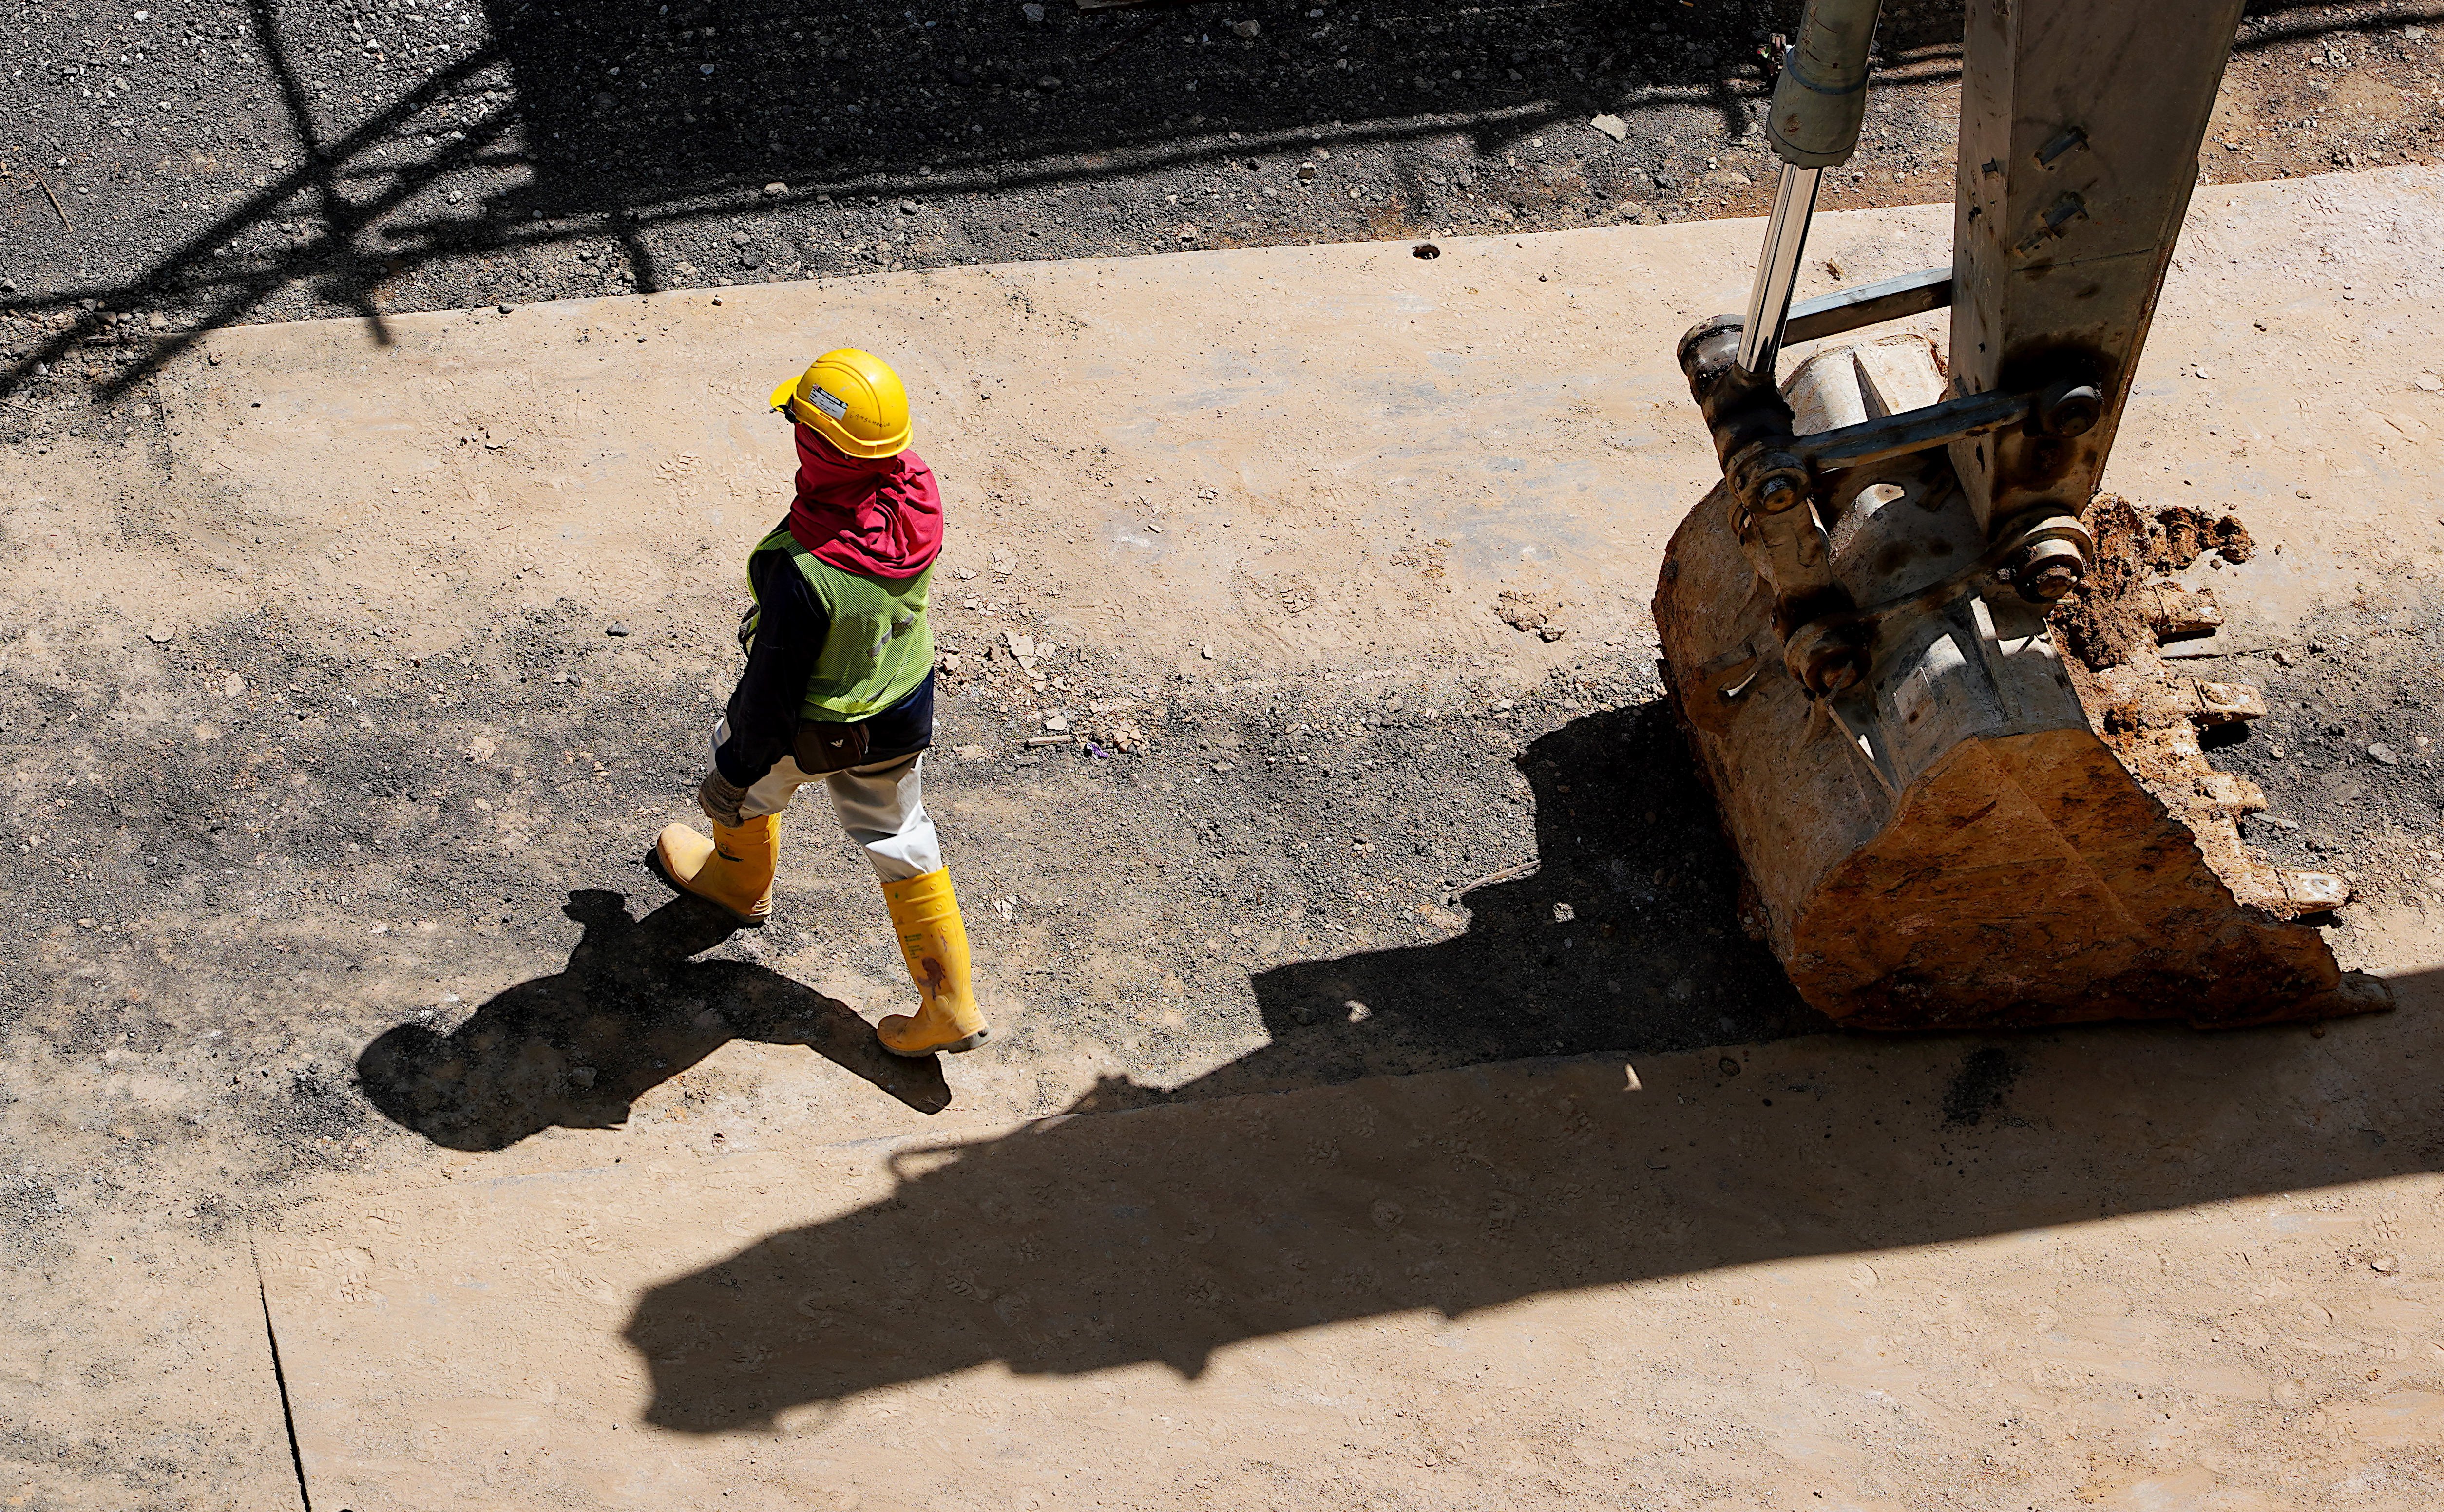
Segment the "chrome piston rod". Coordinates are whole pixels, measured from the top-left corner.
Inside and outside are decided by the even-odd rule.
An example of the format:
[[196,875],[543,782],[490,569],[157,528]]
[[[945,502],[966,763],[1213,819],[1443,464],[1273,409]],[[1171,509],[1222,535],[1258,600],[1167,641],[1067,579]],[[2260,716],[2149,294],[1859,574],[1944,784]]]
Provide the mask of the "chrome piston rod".
[[1783,164],[1753,285],[1747,307],[1737,360],[1740,367],[1752,375],[1771,375],[1792,299],[1823,169]]
[[1881,0],[1807,0],[1796,39],[1786,50],[1765,123],[1767,138],[1783,163],[1737,354],[1737,367],[1753,377],[1771,381],[1824,169],[1846,162],[1855,149],[1863,117],[1869,55]]

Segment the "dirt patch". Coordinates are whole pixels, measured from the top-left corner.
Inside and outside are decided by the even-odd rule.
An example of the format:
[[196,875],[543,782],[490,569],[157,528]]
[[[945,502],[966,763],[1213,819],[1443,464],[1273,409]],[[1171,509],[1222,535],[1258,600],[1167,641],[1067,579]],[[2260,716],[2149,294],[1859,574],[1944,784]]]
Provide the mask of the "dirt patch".
[[[2146,510],[2115,494],[2099,495],[2083,517],[2095,540],[2095,552],[2084,579],[2056,609],[2051,619],[2066,649],[2095,672],[2126,664],[2141,646],[2154,644],[2159,634],[2209,629],[2222,622],[2211,604],[2168,603],[2163,578],[2189,568],[2209,549],[2233,564],[2249,561],[2255,544],[2238,516],[2214,517],[2182,505]],[[2168,592],[2190,597],[2176,584]]]

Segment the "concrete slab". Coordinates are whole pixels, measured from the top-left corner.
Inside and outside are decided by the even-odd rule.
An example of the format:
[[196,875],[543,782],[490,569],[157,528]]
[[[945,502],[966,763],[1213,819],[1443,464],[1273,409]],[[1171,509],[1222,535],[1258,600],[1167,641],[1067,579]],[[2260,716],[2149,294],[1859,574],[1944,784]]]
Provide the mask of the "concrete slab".
[[[1199,676],[1412,657],[1431,650],[1526,654],[1540,671],[1641,615],[1663,538],[1708,479],[1711,462],[1665,338],[1741,299],[1754,225],[1728,221],[1442,242],[1433,261],[1386,243],[974,268],[391,319],[386,346],[348,321],[231,328],[159,386],[166,443],[239,514],[164,532],[186,545],[178,601],[156,606],[177,626],[259,597],[268,572],[287,602],[337,613],[463,594],[536,606],[565,593],[664,622],[708,587],[731,595],[735,542],[785,502],[787,431],[758,408],[772,380],[825,343],[862,341],[902,365],[916,404],[917,439],[950,488],[955,562],[1027,601],[1065,636],[1113,637],[1134,655]],[[2206,189],[2194,206],[2108,488],[2242,509],[2288,557],[2266,574],[2257,634],[2281,634],[2317,596],[2342,592],[2368,549],[2412,552],[2435,520],[2398,504],[2434,493],[2439,399],[2414,380],[2435,365],[2414,272],[2444,250],[2435,170],[2409,169],[2296,184]],[[1861,282],[1944,261],[1948,208],[1824,215],[1812,247],[1816,285]],[[1539,652],[1487,608],[1505,587],[1570,599],[1582,639]]]
[[[176,1216],[157,1211],[87,1214],[75,1245],[28,1254],[22,1226],[9,1264],[0,1267],[0,1503],[17,1508],[212,1507],[242,1512],[290,1512],[299,1505],[299,1486],[267,1334],[268,1318],[254,1266],[242,1239],[215,1221],[216,1233],[195,1235]],[[40,1200],[14,1182],[11,1195]]]
[[2397,1018],[2239,1041],[2140,1029],[2027,1040],[1953,1071],[1905,1042],[1811,1038],[1727,1054],[1527,1063],[1040,1122],[964,1142],[866,1141],[336,1194],[290,1216],[272,1276],[311,1484],[332,1504],[927,1508],[1005,1506],[1922,1506],[1938,1484],[1968,1505],[2401,1506],[2434,1471],[2444,1425],[2434,1308],[2444,1297],[2444,1195],[2431,1168],[2439,1106],[2420,1019],[2444,1005],[2430,976]]

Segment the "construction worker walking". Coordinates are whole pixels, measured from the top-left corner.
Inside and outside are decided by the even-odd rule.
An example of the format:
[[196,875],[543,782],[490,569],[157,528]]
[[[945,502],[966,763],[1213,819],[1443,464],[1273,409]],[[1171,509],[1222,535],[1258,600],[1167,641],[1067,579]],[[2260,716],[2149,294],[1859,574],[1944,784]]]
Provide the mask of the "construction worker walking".
[[913,451],[906,392],[893,369],[867,352],[845,348],[828,352],[771,395],[771,408],[793,420],[799,466],[790,514],[750,552],[747,574],[754,603],[739,626],[749,663],[713,734],[713,769],[698,787],[697,802],[713,824],[711,839],[681,823],[661,830],[655,859],[668,881],[757,928],[770,915],[779,819],[802,784],[822,781],[840,821],[873,864],[921,1005],[915,1015],[886,1015],[876,1027],[882,1047],[904,1057],[970,1050],[990,1034],[972,989],[968,943],[935,829],[921,799],[922,754],[933,739],[934,643],[926,609],[944,526],[942,497],[932,470]]

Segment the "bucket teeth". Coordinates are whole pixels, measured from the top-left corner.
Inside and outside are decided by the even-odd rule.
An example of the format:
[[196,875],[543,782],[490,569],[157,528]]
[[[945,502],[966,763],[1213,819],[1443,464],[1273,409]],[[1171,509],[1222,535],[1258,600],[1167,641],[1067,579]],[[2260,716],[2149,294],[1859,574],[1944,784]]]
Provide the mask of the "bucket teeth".
[[2263,718],[2267,710],[2262,693],[2253,686],[2236,683],[2198,682],[2190,686],[2195,707],[2189,716],[2201,725],[2217,726]]
[[[1673,535],[1654,604],[1676,708],[1747,873],[1752,923],[1808,1003],[1842,1024],[1916,1030],[2167,1017],[2215,1026],[2331,1017],[2388,1006],[2382,984],[2342,972],[2319,931],[2290,921],[2346,900],[2343,878],[2281,870],[2245,845],[2236,820],[2268,806],[2257,784],[2211,765],[2200,731],[2262,717],[2267,701],[2255,687],[2204,679],[2157,650],[2163,639],[2213,632],[2225,618],[2213,598],[2164,580],[2210,549],[2244,561],[2250,542],[2236,522],[2099,497],[2081,520],[2096,551],[2082,587],[2050,612],[1995,582],[1945,579],[1940,563],[1976,559],[1989,534],[1939,460],[1825,484],[1829,565],[1851,602],[1875,606],[1861,663],[1836,691],[1818,697],[1787,669],[1786,653],[1816,621],[1786,631],[1733,524],[1732,487],[1717,486]],[[1873,407],[1856,355],[1837,349],[1805,362],[1785,389],[1801,435]]]
[[2212,590],[2187,590],[2175,581],[2163,581],[2151,583],[2143,590],[2146,618],[2160,640],[2171,640],[2213,634],[2223,626],[2225,618]]
[[2351,888],[2342,877],[2330,873],[2285,870],[2268,867],[2268,871],[2282,895],[2282,906],[2275,910],[2290,916],[2334,910],[2350,901]]

